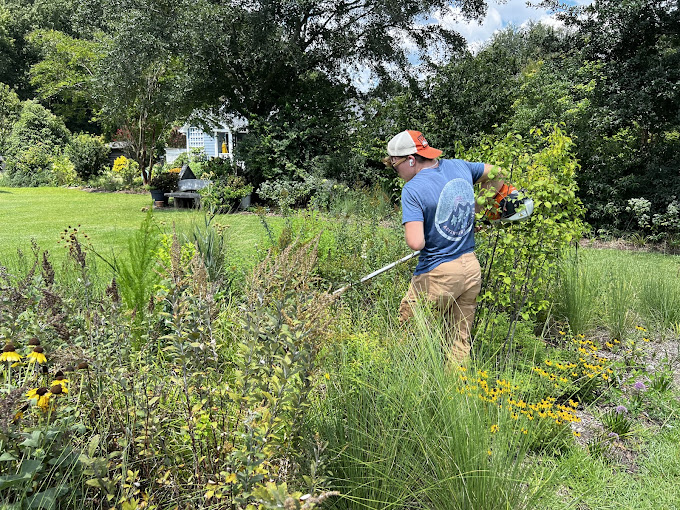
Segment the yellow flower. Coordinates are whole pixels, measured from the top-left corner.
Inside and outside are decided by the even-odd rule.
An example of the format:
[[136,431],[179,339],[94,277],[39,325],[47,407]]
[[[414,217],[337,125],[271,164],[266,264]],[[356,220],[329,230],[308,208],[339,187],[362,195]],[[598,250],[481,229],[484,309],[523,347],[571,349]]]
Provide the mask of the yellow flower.
[[644,336],[642,340],[645,342],[649,342],[650,340],[649,338],[645,337]]
[[576,437],[580,437],[581,435],[581,433],[579,432],[573,431],[573,435]]
[[48,389],[44,387],[34,389],[30,390],[27,394],[28,400],[37,400],[36,405],[44,412],[46,412],[49,406],[49,401],[52,394]]
[[28,361],[32,363],[36,362],[40,364],[43,364],[47,362],[47,360],[43,352],[43,348],[39,346],[36,346],[33,351],[27,357]]
[[0,355],[0,361],[17,362],[21,361],[22,358],[21,355],[16,352],[13,344],[10,342],[4,346],[2,355]]
[[492,433],[496,433],[499,429],[499,426],[497,424],[493,424],[491,427],[491,431]]
[[21,355],[15,352],[15,351],[12,351],[8,352],[3,352],[0,356],[0,361],[2,361],[19,362],[21,359]]
[[324,376],[327,380],[330,380],[330,376],[329,373],[325,373]]

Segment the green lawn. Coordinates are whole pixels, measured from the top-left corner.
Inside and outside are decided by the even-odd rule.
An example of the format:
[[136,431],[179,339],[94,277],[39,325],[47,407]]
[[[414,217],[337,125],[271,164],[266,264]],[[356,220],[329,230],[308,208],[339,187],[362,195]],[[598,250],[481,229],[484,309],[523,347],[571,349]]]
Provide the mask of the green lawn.
[[[146,214],[144,208],[151,208],[151,199],[148,193],[140,194],[90,192],[78,189],[44,188],[0,188],[0,216],[3,224],[0,233],[0,265],[16,257],[17,248],[30,252],[31,239],[35,239],[40,247],[59,257],[63,249],[59,244],[60,234],[65,229],[79,225],[82,233],[87,234],[94,248],[101,253],[110,253],[113,249],[117,254],[126,247],[129,236],[138,229]],[[252,214],[220,215],[215,221],[228,226],[230,246],[247,258],[255,249],[255,245],[263,238],[264,230],[258,217]],[[155,209],[153,213],[162,229],[170,232],[174,224],[177,232],[189,232],[194,224],[204,225],[204,215],[201,211],[168,209]]]

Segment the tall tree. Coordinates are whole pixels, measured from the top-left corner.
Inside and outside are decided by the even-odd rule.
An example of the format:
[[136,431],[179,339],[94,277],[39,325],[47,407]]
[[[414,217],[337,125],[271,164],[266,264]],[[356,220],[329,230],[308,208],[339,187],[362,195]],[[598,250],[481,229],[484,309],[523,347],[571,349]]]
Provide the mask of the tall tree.
[[475,144],[486,134],[490,134],[500,125],[508,121],[514,114],[513,106],[522,95],[521,90],[524,74],[528,66],[534,66],[543,59],[550,59],[555,55],[562,54],[570,44],[566,33],[537,23],[526,28],[509,27],[493,36],[476,54],[466,50],[458,54],[446,64],[440,67],[428,83],[426,100],[429,114],[423,117],[429,119],[428,132],[433,132],[431,143],[435,142],[450,155],[454,155],[454,147],[458,143],[468,146]]
[[598,228],[624,228],[634,220],[625,211],[628,199],[643,197],[651,202],[653,211],[663,213],[672,199],[680,197],[680,179],[677,169],[680,164],[680,145],[677,134],[680,128],[680,7],[677,0],[599,0],[585,7],[568,9],[561,14],[566,23],[575,28],[582,48],[580,59],[593,72],[592,81],[596,85],[591,95],[591,118],[586,128],[577,133],[582,168],[578,179],[584,201],[590,205],[588,220]]
[[[228,2],[197,0],[187,12],[186,24],[191,26],[187,49],[191,55],[192,75],[200,81],[195,88],[199,99],[207,106],[222,104],[225,109],[249,117],[252,113],[264,118],[295,96],[301,83],[310,71],[320,71],[331,77],[348,77],[352,66],[363,65],[384,76],[391,70],[397,72],[408,65],[408,55],[404,42],[410,42],[424,55],[436,44],[448,49],[458,49],[465,43],[460,35],[438,24],[423,25],[423,20],[437,11],[449,10],[451,6],[449,0],[437,0],[427,3],[396,0],[235,0]],[[457,0],[452,4],[460,8],[460,17],[478,19],[485,13],[485,0]]]
[[41,49],[43,60],[32,68],[32,81],[43,98],[59,97],[73,104],[86,104],[96,111],[99,121],[108,131],[129,142],[133,156],[142,169],[144,182],[148,182],[157,147],[175,120],[187,117],[193,106],[185,100],[186,93],[191,87],[182,53],[178,48],[183,34],[176,5],[163,0],[146,0],[139,2],[124,0],[103,0],[99,4],[101,11],[101,30],[93,31],[88,38],[73,37],[57,30],[32,32],[31,41]]

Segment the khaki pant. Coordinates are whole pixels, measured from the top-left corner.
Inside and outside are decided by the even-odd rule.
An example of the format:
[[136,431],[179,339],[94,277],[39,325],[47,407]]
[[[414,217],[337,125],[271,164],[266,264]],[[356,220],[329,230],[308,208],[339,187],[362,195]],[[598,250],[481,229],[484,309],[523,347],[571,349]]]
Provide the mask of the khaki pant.
[[413,276],[408,290],[401,302],[399,313],[400,321],[404,322],[413,316],[413,306],[421,293],[428,299],[434,302],[443,317],[446,330],[446,337],[451,347],[451,354],[454,360],[462,361],[468,357],[470,352],[470,329],[474,318],[476,307],[476,299],[481,289],[481,273],[480,266],[475,254],[471,252],[463,255],[455,260],[441,264],[429,272],[421,275]]

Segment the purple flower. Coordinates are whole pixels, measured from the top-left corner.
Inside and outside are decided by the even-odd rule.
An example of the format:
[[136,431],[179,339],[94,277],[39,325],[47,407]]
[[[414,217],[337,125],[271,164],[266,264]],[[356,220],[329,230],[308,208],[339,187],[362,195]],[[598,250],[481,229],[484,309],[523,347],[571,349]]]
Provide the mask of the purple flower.
[[647,389],[645,384],[641,381],[636,381],[634,385],[634,389],[640,391],[644,391]]
[[616,413],[619,414],[627,413],[628,411],[626,407],[622,405],[620,405],[615,408]]

